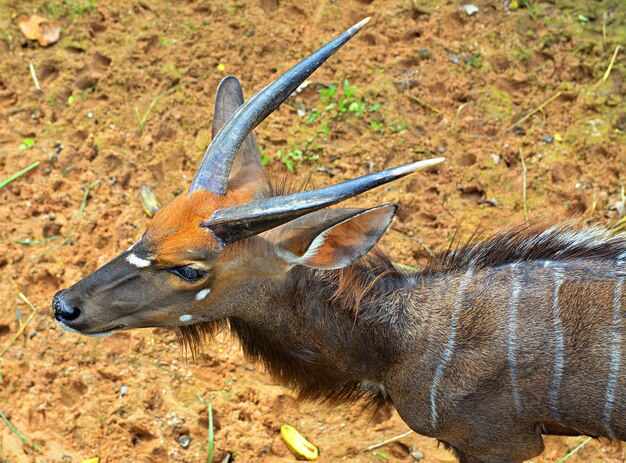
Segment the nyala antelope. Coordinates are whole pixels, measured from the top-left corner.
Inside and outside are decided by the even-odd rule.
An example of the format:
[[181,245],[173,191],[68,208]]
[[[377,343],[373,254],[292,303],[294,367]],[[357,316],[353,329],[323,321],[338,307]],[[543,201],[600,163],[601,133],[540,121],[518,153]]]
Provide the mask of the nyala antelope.
[[337,403],[362,399],[373,405],[393,405],[413,431],[439,439],[465,463],[517,463],[538,455],[544,449],[542,434],[602,436],[621,441],[626,438],[625,318],[626,238],[610,237],[598,230],[570,231],[568,227],[518,228],[441,255],[419,272],[400,271],[375,246],[396,212],[395,203],[369,208],[327,208],[334,204],[443,160],[427,160],[389,169],[316,190],[278,195],[264,171],[252,130],[275,110],[311,73],[360,30],[367,19],[340,35],[244,102],[240,83],[233,77],[224,78],[217,91],[212,128],[214,137],[187,192],[171,200],[158,211],[138,243],[81,281],[55,295],[52,305],[61,327],[88,336],[103,336],[116,331],[150,327],[174,327],[185,342],[192,346],[227,326],[240,342],[247,357],[263,363],[274,377],[295,389],[301,398]]

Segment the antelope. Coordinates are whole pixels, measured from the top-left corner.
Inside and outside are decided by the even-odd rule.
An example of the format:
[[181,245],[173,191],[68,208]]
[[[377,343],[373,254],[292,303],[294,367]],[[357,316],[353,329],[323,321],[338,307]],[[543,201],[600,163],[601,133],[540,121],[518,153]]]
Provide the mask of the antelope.
[[52,304],[56,320],[66,330],[94,337],[136,328],[174,327],[184,344],[194,347],[221,329],[229,327],[249,359],[263,363],[271,375],[295,390],[300,398],[333,404],[361,400],[374,407],[393,406],[415,432],[438,439],[464,463],[518,463],[543,452],[543,434],[586,435],[621,440],[626,439],[625,317],[626,239],[622,236],[609,237],[598,228],[577,231],[568,225],[513,228],[482,242],[473,242],[438,256],[425,268],[414,271],[400,270],[375,246],[388,227],[398,206],[392,203],[369,208],[328,207],[443,160],[429,159],[373,173],[325,188],[281,195],[272,186],[262,164],[252,130],[275,110],[309,75],[361,29],[367,19],[344,32],[244,102],[242,88],[235,77],[224,78],[217,90],[212,127],[213,138],[188,191],[162,206],[139,241],[91,275],[55,295]]

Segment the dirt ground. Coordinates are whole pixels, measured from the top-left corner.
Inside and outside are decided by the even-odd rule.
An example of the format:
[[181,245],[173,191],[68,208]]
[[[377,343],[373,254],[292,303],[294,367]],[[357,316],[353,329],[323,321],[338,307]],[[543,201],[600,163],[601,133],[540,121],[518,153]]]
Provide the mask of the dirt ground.
[[[269,170],[277,175],[290,166],[298,179],[309,174],[317,187],[386,167],[439,155],[448,157],[444,165],[364,195],[360,203],[398,202],[400,211],[382,245],[398,263],[423,266],[430,252],[445,248],[457,229],[467,236],[480,224],[492,231],[524,221],[525,215],[564,219],[573,216],[610,227],[624,212],[626,102],[626,68],[623,49],[603,80],[617,44],[626,44],[626,12],[622,1],[474,2],[478,12],[460,6],[460,2],[337,0],[313,2],[278,0],[194,1],[134,0],[0,0],[0,181],[39,160],[40,164],[0,190],[0,348],[10,346],[0,357],[0,411],[15,429],[0,420],[0,462],[78,462],[97,455],[104,462],[197,462],[207,460],[208,411],[195,394],[211,402],[214,416],[215,463],[231,451],[238,462],[286,462],[295,460],[278,435],[280,423],[290,422],[320,448],[322,462],[415,462],[410,452],[420,450],[425,463],[454,461],[434,440],[413,434],[372,453],[361,450],[409,429],[396,415],[366,419],[358,410],[297,403],[291,394],[242,357],[236,344],[224,335],[208,347],[206,355],[194,362],[186,358],[169,330],[139,330],[96,340],[61,331],[53,319],[49,302],[56,291],[79,280],[139,239],[149,220],[138,201],[138,188],[146,183],[163,202],[186,189],[210,138],[211,112],[216,84],[229,73],[240,77],[247,97],[300,59],[366,15],[373,18],[367,28],[310,78],[310,83],[255,131]],[[45,48],[23,36],[17,22],[35,12],[61,25],[60,41]],[[569,462],[623,461],[623,454],[606,442],[590,441]],[[547,437],[547,451],[534,462],[556,462],[586,439]],[[37,90],[29,67],[31,63],[41,89]],[[11,339],[25,323],[29,324],[11,345]],[[36,312],[23,301],[19,292],[33,302]]]

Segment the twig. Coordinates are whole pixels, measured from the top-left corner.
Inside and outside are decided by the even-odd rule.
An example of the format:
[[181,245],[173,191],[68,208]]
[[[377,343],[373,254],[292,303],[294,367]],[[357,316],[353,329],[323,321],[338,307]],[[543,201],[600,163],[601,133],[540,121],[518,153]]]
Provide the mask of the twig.
[[42,90],[38,79],[36,74],[34,65],[32,61],[30,61],[29,64],[30,73],[36,89],[36,91],[40,92]]
[[206,406],[208,414],[208,433],[207,452],[207,456],[206,463],[212,463],[214,448],[214,435],[213,422],[212,405],[197,393],[194,393],[196,397],[202,404]]
[[468,103],[462,103],[458,107],[453,120],[451,130],[452,132],[456,132],[457,130],[458,118],[460,114],[463,109]]
[[597,88],[598,87],[607,80],[611,72],[620,49],[621,49],[620,45],[618,44],[615,49],[612,57],[610,63],[601,79],[593,86],[593,88]]
[[571,457],[573,455],[582,449],[592,438],[588,437],[585,441],[580,444],[566,455],[562,458],[557,461],[556,463],[561,463],[565,461]]
[[364,451],[361,452],[366,452],[377,449],[378,448],[390,443],[394,442],[410,435],[414,431],[410,430],[402,434],[391,438],[370,446],[362,450]]
[[40,161],[37,161],[32,164],[16,173],[11,176],[0,183],[0,188],[2,188],[26,173],[36,167],[40,164]]
[[37,311],[33,304],[28,300],[24,294],[20,292],[19,296],[26,304],[30,306],[33,311],[31,313],[26,320],[20,327],[16,333],[14,334],[0,351],[0,358],[6,353],[18,337],[22,334],[25,329],[36,315]]
[[407,96],[422,106],[438,114],[442,114],[442,111],[416,97],[413,95],[407,92]]
[[519,152],[522,165],[523,175],[523,202],[525,217],[526,222],[529,223],[529,216],[527,202],[527,170],[526,165],[523,154],[521,148],[520,148]]
[[43,450],[41,446],[32,442],[28,437],[23,434],[13,426],[3,412],[0,411],[0,416],[10,430],[24,442],[31,445],[35,450],[39,451]]
[[544,101],[538,106],[530,111],[525,115],[516,121],[504,130],[496,135],[496,136],[492,138],[497,138],[511,130],[516,126],[526,121],[535,114],[540,111],[560,96],[562,92],[558,90],[556,93]]

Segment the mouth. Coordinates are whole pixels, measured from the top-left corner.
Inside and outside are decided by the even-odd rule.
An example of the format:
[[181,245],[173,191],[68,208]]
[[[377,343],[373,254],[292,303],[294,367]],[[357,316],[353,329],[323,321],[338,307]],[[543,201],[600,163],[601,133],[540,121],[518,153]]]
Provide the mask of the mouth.
[[124,329],[124,325],[119,325],[107,330],[102,331],[98,332],[82,332],[68,326],[62,322],[58,321],[59,325],[64,329],[70,332],[76,333],[82,335],[94,338],[99,338],[107,336],[115,332],[120,331]]

